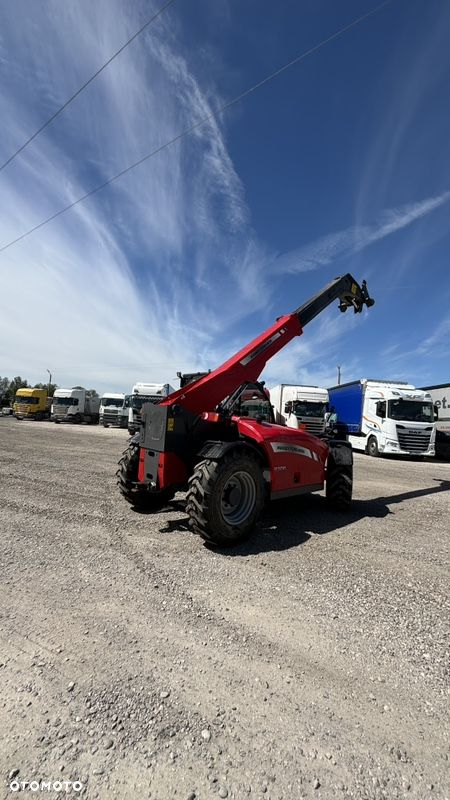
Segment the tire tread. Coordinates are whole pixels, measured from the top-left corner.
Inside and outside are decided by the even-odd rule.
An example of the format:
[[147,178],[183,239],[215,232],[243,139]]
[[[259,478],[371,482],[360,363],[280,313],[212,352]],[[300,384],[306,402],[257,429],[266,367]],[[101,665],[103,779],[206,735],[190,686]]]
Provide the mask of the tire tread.
[[[209,544],[216,546],[230,546],[243,539],[249,531],[246,527],[237,526],[224,535],[215,529],[211,522],[210,508],[216,482],[224,471],[232,464],[242,458],[242,453],[237,450],[233,450],[218,461],[206,459],[198,463],[194,472],[188,482],[188,489],[186,497],[186,511],[189,517],[189,524],[195,533],[200,536]],[[251,453],[245,452],[245,458],[259,465]],[[255,523],[259,516],[263,503],[256,513]]]

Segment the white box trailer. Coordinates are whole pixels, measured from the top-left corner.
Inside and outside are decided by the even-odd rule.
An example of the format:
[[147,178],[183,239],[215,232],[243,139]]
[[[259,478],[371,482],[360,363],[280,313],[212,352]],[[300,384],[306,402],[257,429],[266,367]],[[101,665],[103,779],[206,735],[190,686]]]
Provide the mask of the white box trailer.
[[133,386],[129,402],[128,427],[129,433],[133,435],[139,430],[141,422],[141,409],[145,402],[158,403],[170,394],[175,391],[173,387],[168,384],[162,384],[138,382]]
[[291,384],[279,384],[269,390],[271,403],[274,408],[275,422],[294,428],[304,427],[310,434],[319,435],[324,434],[329,400],[327,389],[314,386],[306,386]]
[[99,420],[99,414],[100,398],[89,395],[85,389],[57,389],[54,393],[51,409],[51,418],[55,423],[66,422],[96,424]]
[[441,384],[437,385],[420,387],[430,395],[438,416],[435,424],[436,430],[436,456],[442,458],[450,459],[450,384]]
[[405,382],[384,380],[361,379],[329,388],[329,397],[330,407],[334,407],[338,421],[338,427],[348,435],[348,439],[354,450],[360,450],[374,456],[381,454],[435,456],[435,435],[434,412],[431,395]]
[[116,427],[127,427],[123,423],[124,417],[123,412],[125,397],[123,393],[106,392],[101,396],[99,412],[99,423],[105,427],[113,426]]

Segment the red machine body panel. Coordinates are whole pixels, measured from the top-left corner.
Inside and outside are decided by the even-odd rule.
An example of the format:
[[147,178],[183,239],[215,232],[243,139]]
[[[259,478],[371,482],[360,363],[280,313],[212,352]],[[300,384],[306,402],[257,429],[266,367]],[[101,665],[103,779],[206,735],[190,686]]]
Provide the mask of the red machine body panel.
[[159,488],[164,489],[170,487],[170,486],[184,483],[188,477],[186,465],[184,463],[175,453],[167,452],[159,453],[158,468],[158,484]]
[[236,424],[241,436],[252,440],[264,450],[270,467],[271,495],[275,497],[279,494],[300,492],[302,488],[314,486],[320,488],[324,485],[326,460],[328,453],[328,447],[324,442],[306,432],[266,422],[259,422],[253,419],[234,417],[233,420]]
[[263,370],[268,360],[289,343],[293,338],[302,334],[302,328],[296,312],[279,318],[274,324],[219,367],[201,379],[174,392],[161,402],[161,406],[172,405],[177,402],[185,409],[194,413],[212,410],[229,395],[242,383],[256,381]]

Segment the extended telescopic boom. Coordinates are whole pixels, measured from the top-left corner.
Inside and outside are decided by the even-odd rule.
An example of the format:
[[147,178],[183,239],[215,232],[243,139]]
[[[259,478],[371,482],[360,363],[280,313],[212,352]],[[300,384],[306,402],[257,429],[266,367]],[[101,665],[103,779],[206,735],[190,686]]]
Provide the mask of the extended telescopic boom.
[[313,319],[335,300],[339,299],[339,309],[344,312],[351,306],[357,314],[361,312],[364,306],[371,307],[375,301],[369,296],[365,280],[361,286],[349,273],[333,280],[311,299],[290,314],[281,317],[269,328],[219,367],[201,379],[178,390],[167,397],[160,405],[165,406],[177,403],[187,410],[197,414],[213,409],[244,382],[253,382],[257,380],[269,360],[295,337],[302,334],[304,326]]

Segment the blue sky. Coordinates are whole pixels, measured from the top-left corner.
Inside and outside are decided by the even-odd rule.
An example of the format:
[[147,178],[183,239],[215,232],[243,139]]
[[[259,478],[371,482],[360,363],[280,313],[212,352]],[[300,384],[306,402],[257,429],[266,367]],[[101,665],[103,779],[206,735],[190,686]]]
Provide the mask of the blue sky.
[[[340,315],[335,305],[305,329],[305,333],[270,363],[264,376],[270,386],[278,381],[331,385],[340,363],[344,382],[362,376],[407,379],[417,385],[448,382],[450,353],[450,50],[448,44],[450,5],[442,0],[393,0],[385,8],[261,88],[238,105],[0,255],[0,374],[45,381],[49,367],[59,386],[81,384],[104,390],[128,390],[136,380],[176,382],[176,372],[213,368],[282,314],[295,308],[336,275],[351,271],[358,279],[367,278],[376,306],[364,315]],[[373,0],[287,0],[277,4],[253,0],[178,0],[134,42],[37,139],[0,173],[0,244],[7,243],[282,65],[377,5]],[[2,77],[0,161],[6,160],[162,3],[77,0],[43,2],[17,0],[0,8],[0,65]]]

